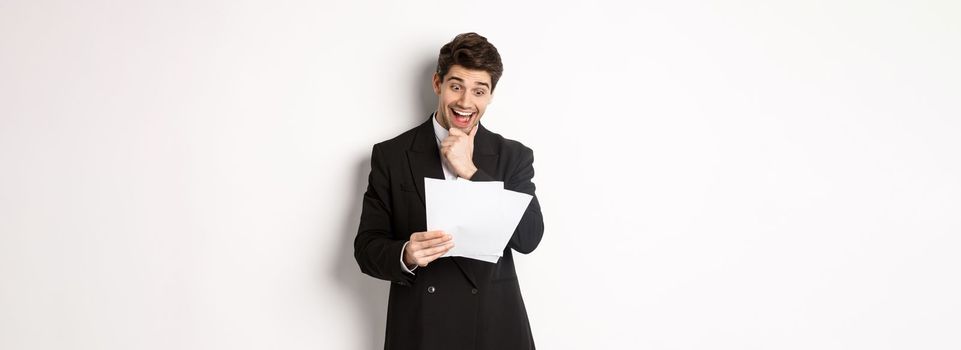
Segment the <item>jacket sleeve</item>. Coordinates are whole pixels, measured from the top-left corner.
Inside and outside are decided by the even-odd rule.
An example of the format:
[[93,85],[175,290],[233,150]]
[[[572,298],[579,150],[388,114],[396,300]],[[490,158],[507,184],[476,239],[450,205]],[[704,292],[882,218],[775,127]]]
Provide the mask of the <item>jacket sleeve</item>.
[[[520,155],[517,162],[509,168],[510,174],[504,185],[505,189],[528,194],[533,197],[507,245],[519,253],[529,254],[538,246],[542,238],[544,230],[543,219],[540,206],[535,192],[536,188],[532,180],[534,176],[533,159],[533,151],[526,147],[521,147]],[[479,169],[471,179],[473,181],[495,181],[493,177]]]
[[390,199],[390,185],[389,172],[383,155],[376,144],[372,149],[371,162],[371,169],[368,180],[368,186],[363,198],[363,205],[358,232],[354,242],[354,256],[362,272],[379,279],[392,281],[407,285],[412,282],[414,275],[402,271],[401,262],[401,255],[405,240],[395,239],[392,231]]

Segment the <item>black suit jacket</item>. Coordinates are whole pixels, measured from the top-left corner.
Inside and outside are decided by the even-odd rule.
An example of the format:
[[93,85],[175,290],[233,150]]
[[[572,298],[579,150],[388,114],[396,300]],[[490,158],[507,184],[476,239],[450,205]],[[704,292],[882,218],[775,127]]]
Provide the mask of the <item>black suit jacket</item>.
[[491,132],[481,125],[475,137],[473,160],[478,169],[471,181],[503,181],[505,188],[534,196],[497,264],[459,257],[439,258],[425,267],[417,268],[414,275],[404,272],[400,265],[402,247],[412,233],[427,230],[424,194],[424,177],[444,179],[432,119],[424,123],[390,140],[373,145],[368,188],[364,196],[360,225],[354,244],[355,258],[362,271],[371,276],[392,282],[389,295],[385,349],[534,349],[534,344],[512,257],[512,250],[527,254],[537,247],[543,235],[543,220],[532,180],[534,175],[532,150],[519,143]]

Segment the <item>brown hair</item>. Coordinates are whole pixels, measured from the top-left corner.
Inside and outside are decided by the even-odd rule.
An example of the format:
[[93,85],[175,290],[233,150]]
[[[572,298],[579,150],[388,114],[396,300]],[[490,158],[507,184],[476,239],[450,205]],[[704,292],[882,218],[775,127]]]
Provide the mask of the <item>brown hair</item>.
[[442,80],[453,65],[459,65],[465,68],[473,70],[483,70],[490,74],[491,78],[491,91],[495,88],[497,83],[503,72],[503,67],[500,56],[496,48],[484,37],[474,32],[458,34],[453,40],[446,44],[440,49],[436,71]]

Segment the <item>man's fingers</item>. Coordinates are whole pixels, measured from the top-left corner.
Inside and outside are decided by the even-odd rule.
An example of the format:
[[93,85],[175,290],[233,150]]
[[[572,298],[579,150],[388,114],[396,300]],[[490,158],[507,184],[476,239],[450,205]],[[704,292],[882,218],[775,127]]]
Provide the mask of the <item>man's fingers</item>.
[[423,267],[425,267],[430,263],[436,260],[446,253],[446,251],[434,255],[422,258],[421,259],[421,263],[418,264],[418,266]]
[[410,236],[410,240],[416,242],[424,241],[433,239],[441,237],[446,235],[445,231],[439,230],[434,230],[430,231],[419,232],[415,233]]
[[418,245],[422,249],[431,247],[445,243],[451,240],[453,238],[449,235],[445,235],[440,237],[428,240],[421,241],[414,243]]
[[446,236],[436,238],[431,240],[423,241],[416,242],[412,243],[412,248],[416,253],[416,251],[425,250],[436,246],[440,246],[444,245],[448,243],[452,243],[452,237],[449,235],[444,235]]
[[423,232],[423,234],[422,239],[426,240],[427,239],[431,239],[439,237],[446,235],[445,231],[441,230],[430,230],[432,231],[427,231]]
[[421,250],[421,251],[414,254],[421,254],[415,259],[418,265],[422,267],[427,266],[427,264],[439,258],[444,254],[448,252],[453,246],[453,242],[425,250]]
[[448,137],[441,141],[441,146],[451,146],[457,143],[461,140],[459,136],[452,135]]
[[454,247],[452,236],[441,230],[418,232],[411,235],[409,246],[411,260],[419,266],[425,267],[427,264],[440,257]]
[[454,242],[447,242],[447,243],[424,249],[415,252],[415,255],[421,257],[428,257],[433,255],[437,255],[439,253],[444,253],[449,250],[454,246]]

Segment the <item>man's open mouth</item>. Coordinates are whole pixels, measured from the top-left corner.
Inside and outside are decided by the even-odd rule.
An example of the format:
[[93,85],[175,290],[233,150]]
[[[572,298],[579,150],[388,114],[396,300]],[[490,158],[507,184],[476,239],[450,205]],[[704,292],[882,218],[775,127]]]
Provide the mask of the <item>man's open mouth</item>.
[[452,122],[456,123],[460,127],[468,127],[470,121],[477,113],[473,111],[458,110],[453,108],[449,108],[451,112]]

